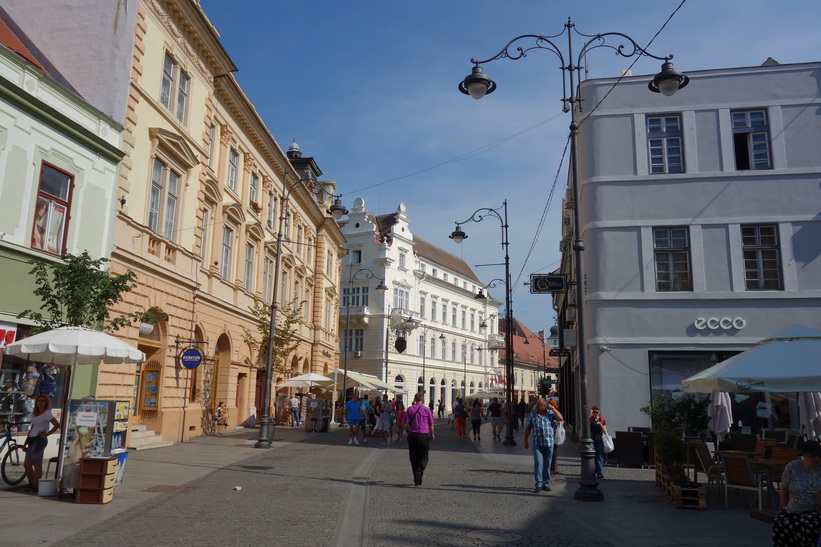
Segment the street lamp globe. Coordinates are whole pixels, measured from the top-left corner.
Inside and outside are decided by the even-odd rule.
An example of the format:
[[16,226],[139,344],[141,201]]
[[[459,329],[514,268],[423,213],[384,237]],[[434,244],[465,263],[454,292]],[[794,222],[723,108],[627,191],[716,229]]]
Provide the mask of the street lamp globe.
[[666,59],[662,66],[661,72],[654,76],[653,80],[648,84],[648,88],[653,92],[660,93],[668,97],[673,95],[680,89],[685,87],[689,82],[689,77],[674,68],[673,63]]
[[483,73],[483,69],[477,64],[472,68],[472,72],[460,83],[458,87],[461,92],[468,95],[475,100],[479,100],[487,94],[492,93],[497,87],[495,82]]

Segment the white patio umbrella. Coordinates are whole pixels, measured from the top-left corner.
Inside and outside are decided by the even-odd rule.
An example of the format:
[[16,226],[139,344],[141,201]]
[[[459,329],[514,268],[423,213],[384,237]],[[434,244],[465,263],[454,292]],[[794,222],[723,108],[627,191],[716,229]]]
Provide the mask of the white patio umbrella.
[[760,342],[755,346],[720,363],[682,381],[685,391],[702,393],[755,391],[762,392],[821,392],[821,330],[800,326],[792,326],[786,330]]
[[730,395],[726,392],[716,392],[711,394],[709,408],[708,406],[709,429],[714,432],[716,439],[716,447],[718,442],[723,441],[726,435],[729,431],[733,420]]
[[817,392],[805,392],[798,394],[798,398],[799,414],[803,431],[807,436],[808,439],[813,439],[818,440],[821,436],[821,393]]
[[98,364],[102,362],[108,364],[137,363],[145,360],[145,353],[106,333],[82,327],[61,327],[23,339],[5,346],[5,354],[39,362],[56,364],[68,366],[68,384],[62,404],[60,444],[58,451],[58,479],[62,481],[63,463],[63,449],[67,430],[65,426],[68,413],[68,404],[73,384],[73,375],[70,367],[86,364]]
[[504,398],[504,393],[500,391],[481,391],[471,394],[467,395],[467,399],[492,399],[496,397]]

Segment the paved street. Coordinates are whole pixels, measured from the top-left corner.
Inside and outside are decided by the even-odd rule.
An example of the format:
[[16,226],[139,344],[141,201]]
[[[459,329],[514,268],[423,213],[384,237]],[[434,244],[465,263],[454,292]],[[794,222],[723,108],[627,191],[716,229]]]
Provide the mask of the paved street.
[[423,486],[414,488],[405,444],[381,447],[375,438],[360,446],[347,446],[342,429],[335,428],[329,433],[310,433],[288,428],[277,428],[272,450],[253,449],[255,431],[246,430],[220,437],[206,437],[164,448],[130,453],[123,484],[116,489],[113,501],[106,505],[81,505],[55,498],[41,498],[8,489],[0,491],[0,501],[5,517],[2,530],[3,544],[30,545],[221,545],[518,545],[743,545],[751,547],[770,545],[769,525],[751,519],[740,495],[731,492],[729,511],[713,492],[707,511],[676,510],[655,487],[652,470],[607,468],[600,487],[606,498],[598,504],[573,500],[579,469],[574,447],[567,443],[560,452],[560,475],[554,479],[551,493],[532,494],[531,457],[521,446],[521,431],[517,436],[518,447],[506,447],[486,436],[480,443],[458,439],[446,424],[439,424]]

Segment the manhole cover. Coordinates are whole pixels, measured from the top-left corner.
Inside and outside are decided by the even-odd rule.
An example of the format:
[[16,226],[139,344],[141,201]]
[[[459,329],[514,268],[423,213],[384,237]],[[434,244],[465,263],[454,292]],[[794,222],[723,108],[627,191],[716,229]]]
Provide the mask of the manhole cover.
[[156,485],[144,490],[147,492],[172,493],[192,493],[196,491],[197,487],[184,486],[160,485]]
[[524,536],[517,532],[502,530],[477,530],[466,533],[466,536],[471,539],[482,542],[489,543],[501,543],[518,541],[524,538]]

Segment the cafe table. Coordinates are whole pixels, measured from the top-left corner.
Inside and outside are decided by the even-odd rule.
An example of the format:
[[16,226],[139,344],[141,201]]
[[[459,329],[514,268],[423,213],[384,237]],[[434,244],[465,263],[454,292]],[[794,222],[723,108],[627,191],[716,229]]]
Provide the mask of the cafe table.
[[766,487],[773,509],[777,510],[780,506],[780,502],[777,490],[774,484],[774,478],[780,479],[781,476],[788,461],[779,459],[769,459],[761,457],[752,457],[749,462],[753,467],[754,471],[758,477],[759,493],[759,509],[762,509],[762,503],[763,491]]

